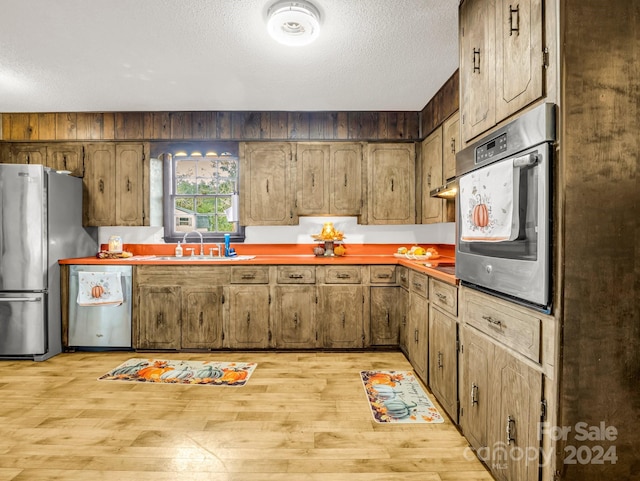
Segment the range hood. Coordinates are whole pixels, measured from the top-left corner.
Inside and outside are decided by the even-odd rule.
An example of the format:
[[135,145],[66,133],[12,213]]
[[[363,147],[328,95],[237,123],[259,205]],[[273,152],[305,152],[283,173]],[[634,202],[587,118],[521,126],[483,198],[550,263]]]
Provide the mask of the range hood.
[[455,199],[458,189],[458,184],[457,179],[451,179],[443,185],[431,190],[429,196],[434,197],[442,198],[450,200]]

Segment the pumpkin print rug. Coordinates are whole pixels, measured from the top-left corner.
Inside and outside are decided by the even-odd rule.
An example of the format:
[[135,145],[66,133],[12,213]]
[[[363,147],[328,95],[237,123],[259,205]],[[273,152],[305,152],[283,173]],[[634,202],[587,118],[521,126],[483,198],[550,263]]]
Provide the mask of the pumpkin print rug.
[[361,377],[375,421],[381,423],[443,423],[444,419],[422,388],[414,373],[410,371],[361,371]]
[[98,378],[98,380],[111,380],[165,384],[202,385],[227,386],[243,386],[248,381],[258,363],[221,362],[211,361],[191,361],[144,359],[134,358],[126,361],[119,366]]

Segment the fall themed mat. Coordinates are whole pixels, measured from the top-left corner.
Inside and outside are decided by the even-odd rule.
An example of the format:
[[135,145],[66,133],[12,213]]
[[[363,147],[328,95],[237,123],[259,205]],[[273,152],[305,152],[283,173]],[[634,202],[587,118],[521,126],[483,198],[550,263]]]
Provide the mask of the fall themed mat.
[[410,371],[361,371],[361,377],[370,405],[374,420],[380,423],[443,423],[444,419],[422,388],[414,373]]
[[119,366],[98,378],[98,380],[109,380],[142,382],[166,384],[208,385],[225,386],[242,386],[248,381],[258,363],[217,362],[211,361],[191,361],[169,360],[143,359],[134,358],[126,361]]

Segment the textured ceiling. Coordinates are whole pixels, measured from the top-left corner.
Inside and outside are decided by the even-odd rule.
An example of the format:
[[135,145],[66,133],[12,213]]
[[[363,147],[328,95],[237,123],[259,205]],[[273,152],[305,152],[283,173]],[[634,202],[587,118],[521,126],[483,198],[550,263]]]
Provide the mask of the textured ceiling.
[[305,47],[284,47],[270,38],[265,28],[266,11],[274,0],[2,0],[0,16],[0,112],[243,110],[323,111],[332,110],[419,111],[458,67],[457,40],[457,11],[459,0],[312,0],[321,12],[322,31],[318,41]]

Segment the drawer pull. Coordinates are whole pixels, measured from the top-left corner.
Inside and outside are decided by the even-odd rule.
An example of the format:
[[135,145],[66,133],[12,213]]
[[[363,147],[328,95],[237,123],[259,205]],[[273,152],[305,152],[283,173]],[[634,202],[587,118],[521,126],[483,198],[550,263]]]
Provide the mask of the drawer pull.
[[437,366],[440,370],[441,369],[443,368],[442,357],[442,352],[438,352],[437,362]]
[[381,279],[387,279],[391,278],[391,274],[387,273],[380,274],[380,273],[376,275],[376,278]]
[[417,344],[419,341],[419,333],[418,329],[415,329],[414,332],[414,340]]
[[250,312],[247,312],[247,316],[246,320],[247,326],[249,326],[251,321],[250,320]]
[[482,316],[482,318],[491,324],[497,327],[502,327],[502,324],[500,320],[496,320],[494,319],[490,316]]
[[387,327],[391,326],[390,325],[390,314],[388,309],[386,312],[386,317]]
[[244,279],[255,279],[255,274],[243,274],[241,278]]
[[422,289],[422,287],[423,287],[421,283],[414,282],[413,285],[414,287],[418,289]]
[[478,386],[476,383],[472,383],[471,390],[470,399],[471,397],[471,405],[473,406],[478,404]]
[[401,274],[400,277],[401,281],[405,282],[407,280],[407,276],[403,274]]
[[294,312],[293,324],[294,322],[294,327],[297,328],[298,324],[298,316],[297,311],[295,314]]
[[352,277],[348,274],[344,273],[340,273],[335,276],[339,279],[348,279]]
[[290,274],[289,277],[291,279],[301,279],[305,277],[301,274]]
[[436,295],[438,299],[442,302],[446,303],[447,299],[447,296],[444,294],[437,292],[436,291]]

